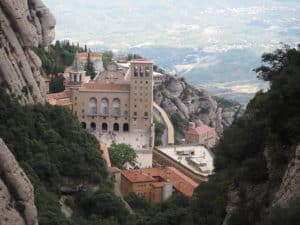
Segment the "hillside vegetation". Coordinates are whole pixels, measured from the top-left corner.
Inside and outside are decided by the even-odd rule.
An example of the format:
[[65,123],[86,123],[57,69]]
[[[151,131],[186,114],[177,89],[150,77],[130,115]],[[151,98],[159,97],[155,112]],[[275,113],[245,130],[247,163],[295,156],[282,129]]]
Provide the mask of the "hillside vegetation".
[[[40,225],[56,225],[91,224],[125,224],[120,221],[126,221],[128,213],[120,199],[113,194],[112,185],[108,177],[105,165],[105,161],[102,158],[98,142],[94,137],[83,130],[77,120],[68,109],[61,107],[55,107],[48,105],[34,105],[22,106],[17,103],[17,100],[13,99],[6,94],[3,88],[0,88],[0,135],[12,152],[29,177],[35,188],[35,199],[38,210],[39,222]],[[68,187],[72,190],[67,194],[72,197],[67,203],[73,210],[73,216],[68,219],[62,214],[59,203],[59,199],[63,193],[63,186]],[[98,191],[90,191],[97,186]]]
[[[187,199],[180,197],[175,197],[164,203],[150,207],[132,195],[128,199],[133,208],[135,208],[140,218],[137,224],[158,225],[218,225],[222,224],[231,225],[266,225],[277,224],[292,225],[299,224],[300,218],[300,203],[295,192],[292,194],[290,203],[283,208],[278,204],[273,204],[275,195],[284,179],[283,175],[289,163],[295,159],[295,147],[299,144],[300,138],[300,50],[286,48],[262,56],[263,65],[255,70],[258,74],[258,78],[270,83],[270,89],[265,92],[259,92],[248,106],[245,115],[234,122],[232,126],[224,131],[224,135],[215,150],[216,156],[215,160],[216,174],[211,177],[208,183],[202,183],[196,191],[192,199]],[[300,188],[295,186],[295,191]]]
[[[211,177],[208,183],[202,183],[196,191],[192,199],[188,199],[180,195],[176,195],[164,203],[152,205],[132,194],[126,198],[136,213],[131,216],[121,200],[113,194],[111,182],[106,171],[97,140],[83,130],[77,120],[67,108],[38,105],[20,106],[17,101],[6,94],[3,88],[0,89],[0,135],[6,143],[30,178],[35,188],[35,197],[39,215],[39,224],[44,225],[73,225],[77,224],[90,225],[111,224],[140,225],[220,225],[225,220],[224,224],[233,225],[262,225],[279,224],[292,225],[299,224],[300,218],[300,211],[299,202],[296,198],[284,209],[278,205],[273,207],[274,194],[278,190],[288,163],[295,158],[295,148],[300,139],[300,91],[299,87],[300,79],[300,50],[287,48],[270,54],[266,54],[262,57],[264,65],[256,69],[260,79],[270,82],[270,89],[265,92],[259,92],[248,106],[245,115],[234,122],[230,128],[226,129],[220,143],[215,150],[216,156],[215,160],[216,174]],[[65,203],[74,211],[69,219],[62,213],[59,203],[60,197],[65,194],[64,186],[70,187],[69,197]]]

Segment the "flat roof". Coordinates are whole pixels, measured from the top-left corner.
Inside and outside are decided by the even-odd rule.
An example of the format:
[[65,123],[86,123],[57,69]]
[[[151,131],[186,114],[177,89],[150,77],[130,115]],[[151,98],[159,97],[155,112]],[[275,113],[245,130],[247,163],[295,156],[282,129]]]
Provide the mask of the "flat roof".
[[134,59],[130,61],[132,62],[130,63],[153,63],[153,61],[152,60],[142,59]]
[[208,149],[203,146],[199,145],[184,145],[182,146],[175,146],[159,147],[155,147],[159,152],[163,153],[174,161],[178,163],[187,168],[195,173],[200,175],[203,176],[208,176],[212,174],[214,169],[213,161],[213,157],[212,153]]
[[130,91],[130,84],[109,84],[99,83],[95,83],[89,82],[91,83],[84,83],[81,87],[81,91],[82,89],[91,90],[103,90],[110,91],[108,90],[119,91]]

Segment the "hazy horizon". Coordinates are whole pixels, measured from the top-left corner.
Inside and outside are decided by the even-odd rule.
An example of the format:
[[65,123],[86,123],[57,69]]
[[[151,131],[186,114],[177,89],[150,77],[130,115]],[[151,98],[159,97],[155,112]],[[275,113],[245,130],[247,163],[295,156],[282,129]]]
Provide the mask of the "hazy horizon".
[[299,13],[300,5],[298,1],[282,1],[268,0],[260,1],[256,0],[250,1],[239,1],[235,0],[202,2],[195,0],[184,1],[164,0],[155,1],[145,0],[141,1],[125,0],[112,2],[107,0],[98,1],[94,0],[85,1],[73,0],[60,1],[56,0],[45,0],[46,5],[50,8],[57,20],[56,39],[67,39],[92,46],[99,46],[111,49],[119,50],[135,47],[156,45],[184,48],[203,48],[207,51],[224,51],[234,48],[253,48],[254,50],[271,49],[278,46],[280,42],[293,45],[297,42],[300,35],[300,17]]
[[154,59],[155,63],[167,70],[172,70],[185,77],[192,84],[206,88],[216,95],[225,95],[246,103],[256,91],[263,87],[261,82],[257,81],[253,69],[260,65],[260,57],[262,53],[270,51],[280,47],[282,43],[294,46],[299,43],[300,31],[300,6],[299,1],[293,0],[282,1],[270,0],[254,0],[250,1],[240,0],[216,0],[205,2],[197,0],[162,0],[154,1],[146,0],[140,1],[128,0],[116,1],[104,0],[100,1],[92,0],[87,1],[73,0],[66,0],[62,2],[58,0],[44,0],[57,19],[56,34],[56,40],[68,39],[74,42],[78,42],[82,45],[87,43],[90,48],[100,50],[107,49],[122,53],[137,53],[147,58]]

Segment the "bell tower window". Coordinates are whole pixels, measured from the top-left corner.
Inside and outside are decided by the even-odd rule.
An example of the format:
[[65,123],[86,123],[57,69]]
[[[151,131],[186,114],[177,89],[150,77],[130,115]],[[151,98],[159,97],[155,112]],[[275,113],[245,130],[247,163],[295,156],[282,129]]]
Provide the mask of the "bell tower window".
[[148,65],[145,69],[145,73],[146,77],[150,76],[150,67]]

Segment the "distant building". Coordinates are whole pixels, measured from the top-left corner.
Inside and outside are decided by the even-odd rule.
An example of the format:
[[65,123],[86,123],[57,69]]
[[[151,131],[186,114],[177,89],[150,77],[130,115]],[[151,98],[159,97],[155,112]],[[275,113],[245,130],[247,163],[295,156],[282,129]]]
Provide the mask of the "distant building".
[[[126,143],[131,145],[137,151],[138,157],[138,162],[140,167],[152,167],[152,151],[154,144],[154,125],[152,121],[153,101],[153,62],[148,60],[131,60],[129,69],[126,74],[119,70],[117,63],[111,63],[107,66],[107,70],[97,75],[92,82],[86,74],[80,60],[80,56],[78,53],[72,66],[65,71],[65,91],[60,95],[65,96],[69,96],[70,105],[81,124],[83,128],[94,134],[103,142],[110,145],[113,140],[117,143]],[[49,103],[60,105],[61,101],[54,96],[48,95]]]
[[153,153],[153,164],[156,166],[170,166],[174,167],[192,179],[198,182],[207,181],[209,176],[213,174],[213,168],[214,170],[213,161],[213,156],[211,152],[203,146],[197,145],[178,145],[180,146],[156,147],[155,146]]
[[187,196],[192,197],[194,190],[199,184],[182,173],[174,167],[165,167],[163,168],[154,168],[134,170],[121,170],[121,191],[124,196],[132,192],[136,193],[137,195],[146,199],[147,201],[156,203],[168,199],[172,195],[175,190]]
[[165,79],[165,75],[161,73],[155,72],[153,74],[154,86],[156,87],[162,84],[162,83]]
[[114,56],[112,60],[115,62],[120,63],[127,63],[128,61],[128,56],[126,55],[116,55],[118,56]]
[[96,52],[80,52],[82,53],[78,53],[80,62],[84,67],[87,64],[88,60],[88,56],[90,53],[90,60],[93,64],[94,69],[96,74],[98,74],[104,70],[102,58],[102,53]]
[[195,123],[190,122],[189,124],[189,128],[185,133],[185,140],[186,144],[198,144],[206,146],[207,148],[211,148],[214,146],[215,146],[217,139],[217,134],[214,128],[210,127],[206,125],[202,125],[198,127],[195,126]]

